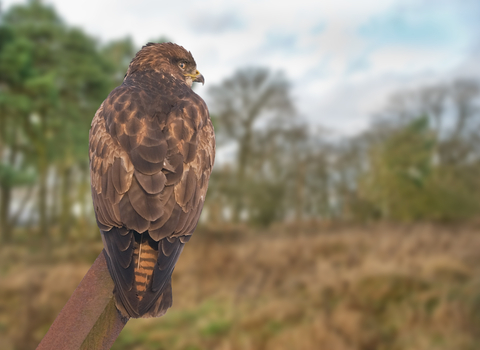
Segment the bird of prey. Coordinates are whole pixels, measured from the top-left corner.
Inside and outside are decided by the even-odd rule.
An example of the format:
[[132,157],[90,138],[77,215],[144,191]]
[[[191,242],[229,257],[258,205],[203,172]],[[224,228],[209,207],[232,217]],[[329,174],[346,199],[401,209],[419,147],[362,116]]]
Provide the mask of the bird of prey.
[[204,78],[197,69],[195,61],[191,54],[182,47],[172,43],[148,43],[135,56],[129,66],[122,84],[113,90],[98,109],[91,124],[89,151],[92,196],[97,223],[100,229],[105,250],[108,268],[115,285],[114,294],[117,308],[125,318],[156,317],[163,315],[172,304],[171,276],[184,244],[188,242],[197,224],[203,206],[214,161],[215,149],[214,131],[205,101],[192,90],[193,81],[204,83]]

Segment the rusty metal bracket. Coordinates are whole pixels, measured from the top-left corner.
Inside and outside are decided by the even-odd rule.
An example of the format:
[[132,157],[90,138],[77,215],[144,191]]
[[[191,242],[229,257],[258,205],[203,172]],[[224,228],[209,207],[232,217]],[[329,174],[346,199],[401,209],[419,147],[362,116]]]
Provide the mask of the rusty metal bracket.
[[109,273],[103,251],[102,251],[55,320],[47,333],[38,346],[36,350],[50,350],[54,349],[71,350],[89,349],[96,350],[105,350],[110,348],[128,320],[122,317],[116,308],[112,294],[114,285]]

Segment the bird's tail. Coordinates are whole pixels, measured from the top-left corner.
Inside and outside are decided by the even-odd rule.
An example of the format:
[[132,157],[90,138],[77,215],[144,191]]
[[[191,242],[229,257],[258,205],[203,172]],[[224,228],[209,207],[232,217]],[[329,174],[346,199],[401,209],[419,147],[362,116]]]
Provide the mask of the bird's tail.
[[[184,243],[178,238],[165,238],[157,242],[151,238],[147,231],[141,234],[134,231],[124,233],[120,230],[113,229],[107,232],[102,232],[107,253],[106,257],[109,270],[115,285],[114,294],[117,307],[123,316],[129,318],[140,318],[157,317],[163,315],[172,304],[171,276],[176,262],[183,248]],[[132,243],[126,244],[120,244],[120,238]],[[131,235],[131,240],[127,237]]]

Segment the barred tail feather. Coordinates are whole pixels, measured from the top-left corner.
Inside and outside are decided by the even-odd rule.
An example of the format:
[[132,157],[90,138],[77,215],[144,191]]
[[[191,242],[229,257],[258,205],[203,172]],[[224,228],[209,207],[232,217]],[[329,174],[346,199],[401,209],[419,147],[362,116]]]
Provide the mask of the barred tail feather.
[[106,258],[109,271],[115,285],[114,294],[117,307],[124,317],[135,318],[157,317],[163,315],[172,305],[172,299],[171,276],[176,263],[184,245],[183,241],[178,238],[165,238],[157,242],[151,238],[147,231],[141,234],[135,231],[118,228],[113,228],[109,231],[102,231],[102,236],[106,250]]
[[135,267],[135,272],[134,289],[136,290],[139,301],[143,299],[144,294],[151,281],[153,272],[158,256],[158,252],[157,243],[152,240],[146,233],[140,235],[139,243],[137,241],[134,250],[133,259]]

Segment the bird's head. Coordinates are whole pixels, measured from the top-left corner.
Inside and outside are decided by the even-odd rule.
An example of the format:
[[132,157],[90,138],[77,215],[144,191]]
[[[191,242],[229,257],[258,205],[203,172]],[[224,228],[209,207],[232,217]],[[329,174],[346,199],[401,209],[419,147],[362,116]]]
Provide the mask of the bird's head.
[[195,60],[189,51],[178,45],[170,42],[168,43],[148,43],[139,51],[131,62],[127,71],[126,77],[136,72],[151,70],[168,74],[183,80],[187,85],[192,86],[193,82],[200,82],[204,85],[204,78],[197,69]]

